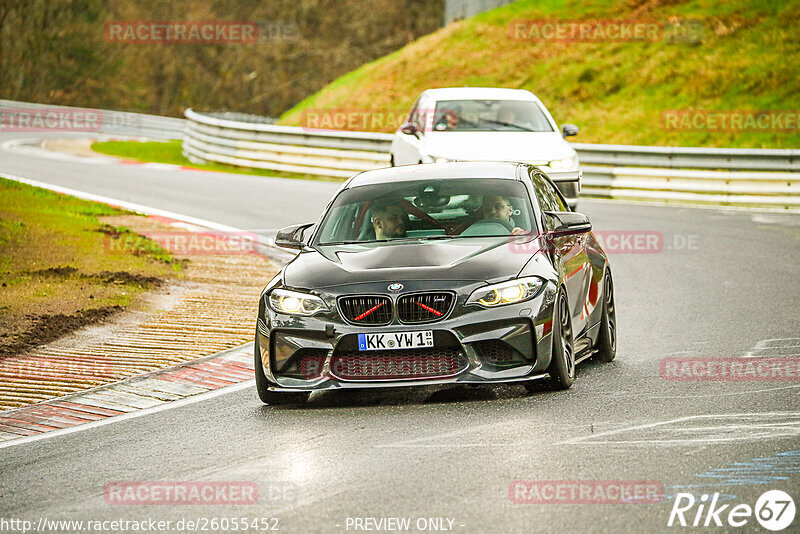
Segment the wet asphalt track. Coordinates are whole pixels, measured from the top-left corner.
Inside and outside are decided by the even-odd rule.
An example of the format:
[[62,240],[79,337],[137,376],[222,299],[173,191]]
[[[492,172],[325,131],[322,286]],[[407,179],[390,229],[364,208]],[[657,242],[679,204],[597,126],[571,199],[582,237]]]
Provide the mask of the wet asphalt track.
[[[616,287],[619,334],[618,360],[610,364],[583,363],[572,390],[554,393],[543,381],[539,392],[528,394],[522,386],[463,388],[422,388],[316,393],[304,407],[262,407],[252,388],[98,428],[0,449],[0,518],[102,520],[125,518],[170,520],[231,517],[276,517],[281,532],[353,532],[347,518],[410,518],[413,532],[419,518],[450,518],[456,532],[648,532],[715,529],[666,527],[674,495],[680,492],[721,493],[725,503],[751,505],[768,488],[788,491],[800,505],[800,457],[780,453],[800,450],[800,381],[682,382],[662,380],[658,366],[663,357],[744,357],[748,354],[800,358],[800,215],[636,205],[586,200],[579,207],[591,217],[596,230],[648,230],[662,233],[664,249],[656,254],[611,254]],[[167,172],[122,165],[97,165],[44,159],[0,150],[0,171],[269,234],[282,225],[315,219],[337,184],[196,172]],[[114,481],[196,481],[200,480],[256,482],[261,489],[257,504],[233,506],[126,506],[106,503],[103,487]],[[663,485],[665,496],[659,504],[512,504],[508,486],[516,480],[647,480]],[[726,531],[763,531],[752,517],[746,527]],[[800,517],[787,531],[800,531]]]

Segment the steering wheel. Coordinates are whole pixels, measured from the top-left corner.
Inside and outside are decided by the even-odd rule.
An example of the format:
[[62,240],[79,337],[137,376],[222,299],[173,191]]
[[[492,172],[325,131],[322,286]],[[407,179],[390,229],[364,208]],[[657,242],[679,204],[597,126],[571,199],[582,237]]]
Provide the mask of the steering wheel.
[[[512,229],[508,228],[508,223],[505,222],[499,219],[483,219],[475,222],[463,231],[461,235],[474,236],[485,235],[478,232],[482,227],[493,230],[501,228],[505,231],[504,235],[511,235]],[[493,232],[486,235],[496,235]]]
[[407,213],[412,214],[421,220],[439,229],[444,230],[447,235],[456,235],[461,232],[456,232],[460,225],[453,223],[445,223],[437,220],[424,211],[419,208],[412,203],[405,199],[400,199],[399,203],[406,209]]

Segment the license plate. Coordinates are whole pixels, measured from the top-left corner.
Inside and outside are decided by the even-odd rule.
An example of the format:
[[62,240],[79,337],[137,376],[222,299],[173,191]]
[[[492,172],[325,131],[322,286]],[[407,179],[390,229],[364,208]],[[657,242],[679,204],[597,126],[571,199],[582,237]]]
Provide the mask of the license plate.
[[433,330],[426,331],[418,331],[394,333],[380,333],[358,334],[358,346],[360,351],[410,349],[430,347],[434,347],[433,338]]

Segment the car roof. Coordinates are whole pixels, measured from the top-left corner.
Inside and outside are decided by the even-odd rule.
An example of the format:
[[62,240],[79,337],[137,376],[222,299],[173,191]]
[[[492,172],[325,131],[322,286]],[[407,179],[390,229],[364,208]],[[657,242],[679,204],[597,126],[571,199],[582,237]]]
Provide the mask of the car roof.
[[446,88],[428,89],[422,93],[438,101],[443,100],[513,100],[540,101],[537,97],[529,91],[521,89],[497,88],[487,87],[457,87],[453,88]]
[[347,188],[391,182],[437,179],[489,178],[515,180],[520,180],[516,169],[522,164],[511,162],[449,162],[447,163],[433,163],[408,165],[365,171],[354,176],[345,184]]

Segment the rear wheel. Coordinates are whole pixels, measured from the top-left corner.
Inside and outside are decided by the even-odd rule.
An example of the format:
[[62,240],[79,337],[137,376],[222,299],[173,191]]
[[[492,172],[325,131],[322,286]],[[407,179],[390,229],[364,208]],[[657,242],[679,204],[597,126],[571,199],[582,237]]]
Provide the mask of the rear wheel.
[[571,387],[575,379],[575,359],[572,326],[566,294],[561,290],[556,300],[552,334],[553,339],[551,363],[548,369],[552,381],[558,389],[565,390]]
[[390,157],[390,167],[395,167],[395,159],[393,153]]
[[305,392],[281,392],[269,390],[269,383],[264,375],[263,367],[261,359],[258,339],[256,338],[254,349],[254,359],[256,387],[260,400],[264,403],[270,405],[293,404],[300,404],[305,402],[311,393]]
[[616,355],[617,331],[613,282],[610,272],[607,271],[604,278],[603,299],[603,312],[601,318],[600,330],[596,347],[595,360],[602,362],[610,362],[614,360]]

